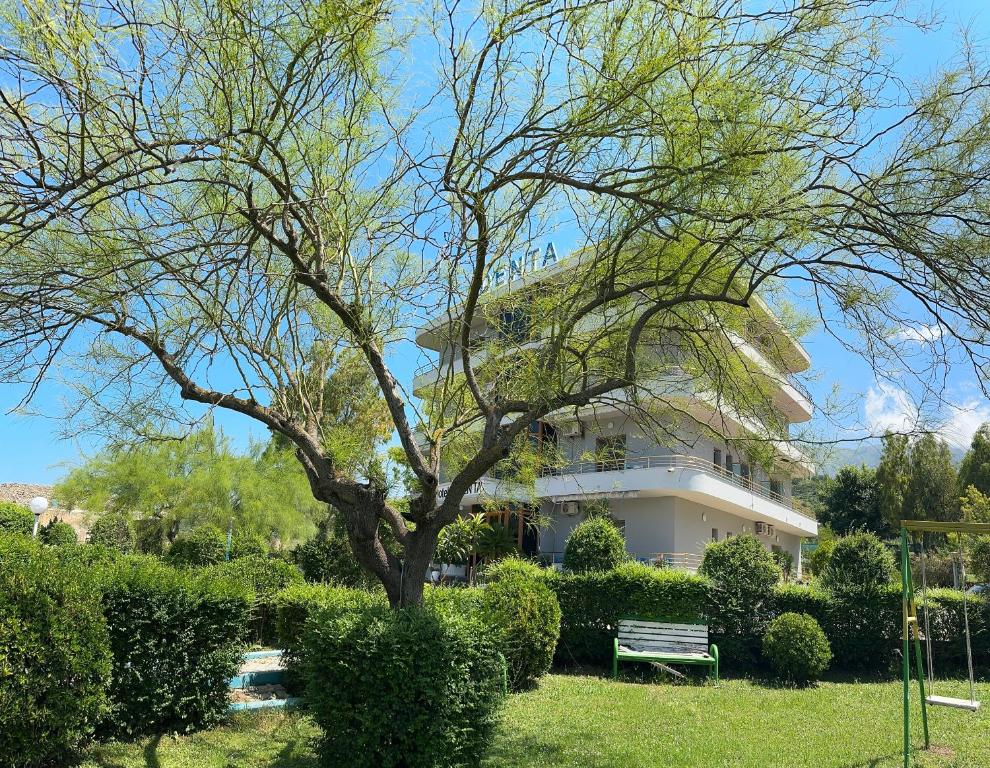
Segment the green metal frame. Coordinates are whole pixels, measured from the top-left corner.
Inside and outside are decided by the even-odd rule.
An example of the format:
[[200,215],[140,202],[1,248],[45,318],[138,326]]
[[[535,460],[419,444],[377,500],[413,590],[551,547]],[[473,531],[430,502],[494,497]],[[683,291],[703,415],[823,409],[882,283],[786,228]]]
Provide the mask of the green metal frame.
[[990,535],[990,523],[956,523],[906,520],[901,522],[901,556],[903,655],[903,768],[911,768],[910,743],[910,652],[913,643],[918,678],[925,749],[930,747],[923,659],[921,650],[920,635],[912,574],[910,564],[909,532],[961,533],[979,535]]
[[[613,641],[613,679],[618,679],[618,661],[623,660],[637,662],[667,662],[682,665],[691,665],[710,666],[709,676],[717,686],[719,680],[719,651],[717,645],[711,644],[709,649],[710,659],[687,659],[669,656],[659,653],[647,655],[640,653],[635,656],[628,656],[620,653],[618,636]],[[630,621],[645,621],[661,623],[675,623],[696,624],[696,622],[672,622],[668,619],[663,618],[636,616],[626,616],[619,619]]]

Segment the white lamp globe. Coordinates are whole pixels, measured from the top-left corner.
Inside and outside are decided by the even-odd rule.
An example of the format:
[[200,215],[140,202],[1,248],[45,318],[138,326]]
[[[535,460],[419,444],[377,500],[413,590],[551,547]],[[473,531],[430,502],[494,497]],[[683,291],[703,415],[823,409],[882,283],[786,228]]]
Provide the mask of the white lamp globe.
[[28,505],[33,514],[37,516],[45,512],[49,507],[49,503],[47,499],[39,496],[40,497],[35,497],[30,500]]

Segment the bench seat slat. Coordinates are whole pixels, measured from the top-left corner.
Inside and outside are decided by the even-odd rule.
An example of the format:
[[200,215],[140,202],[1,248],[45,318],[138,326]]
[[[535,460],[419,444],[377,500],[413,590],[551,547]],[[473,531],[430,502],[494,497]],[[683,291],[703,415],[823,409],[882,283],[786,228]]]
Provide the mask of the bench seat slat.
[[702,644],[707,644],[707,636],[697,636],[674,634],[665,634],[633,632],[623,631],[620,630],[618,634],[619,638],[635,638],[650,641],[655,641],[662,642],[666,641],[681,642],[690,642]]
[[676,630],[688,633],[708,634],[708,627],[704,624],[686,624],[627,619],[620,619],[619,624],[620,627],[625,626],[652,629]]
[[707,653],[690,653],[639,651],[620,646],[619,653],[619,659],[626,659],[649,660],[651,659],[673,661],[673,662],[682,661],[686,662],[699,661],[714,661],[713,657]]

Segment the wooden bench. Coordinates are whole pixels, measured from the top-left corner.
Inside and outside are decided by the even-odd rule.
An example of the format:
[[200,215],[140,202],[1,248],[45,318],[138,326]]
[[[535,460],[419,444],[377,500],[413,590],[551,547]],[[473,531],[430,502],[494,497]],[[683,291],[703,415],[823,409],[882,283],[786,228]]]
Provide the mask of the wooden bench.
[[709,674],[718,683],[719,655],[717,646],[708,642],[708,626],[701,624],[671,623],[638,618],[627,618],[619,620],[618,635],[614,642],[613,677],[618,678],[618,661],[655,662],[665,664],[705,665],[711,667]]

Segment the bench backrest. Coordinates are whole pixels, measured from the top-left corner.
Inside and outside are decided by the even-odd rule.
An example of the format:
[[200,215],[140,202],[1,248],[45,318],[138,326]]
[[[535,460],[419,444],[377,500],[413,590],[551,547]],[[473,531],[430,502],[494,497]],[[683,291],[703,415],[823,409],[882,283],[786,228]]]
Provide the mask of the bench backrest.
[[707,625],[670,623],[636,619],[621,619],[618,626],[618,638],[620,646],[640,651],[659,651],[677,653],[707,653],[709,649]]

